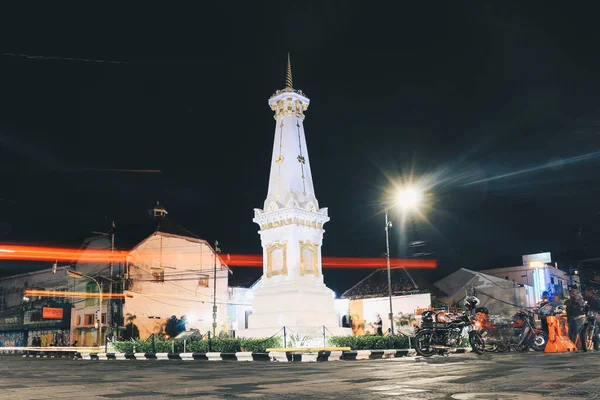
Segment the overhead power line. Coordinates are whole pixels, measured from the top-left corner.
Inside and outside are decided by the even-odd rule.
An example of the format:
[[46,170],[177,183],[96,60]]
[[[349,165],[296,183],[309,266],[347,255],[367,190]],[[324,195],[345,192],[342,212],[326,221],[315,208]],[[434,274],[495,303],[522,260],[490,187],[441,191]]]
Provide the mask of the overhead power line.
[[81,58],[71,57],[49,56],[43,56],[33,55],[18,53],[2,53],[3,56],[12,57],[18,57],[30,59],[51,60],[73,61],[82,62],[93,63],[116,64],[128,64],[128,62],[111,60],[95,59]]

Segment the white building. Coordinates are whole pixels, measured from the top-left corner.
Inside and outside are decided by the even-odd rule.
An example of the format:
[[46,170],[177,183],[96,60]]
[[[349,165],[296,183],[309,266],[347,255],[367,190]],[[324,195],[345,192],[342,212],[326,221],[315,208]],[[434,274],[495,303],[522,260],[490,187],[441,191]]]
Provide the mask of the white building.
[[551,253],[538,253],[540,254],[526,255],[523,256],[523,266],[518,266],[481,270],[482,273],[533,287],[533,295],[536,302],[540,300],[542,292],[548,291],[551,296],[557,294],[562,298],[568,298],[568,285],[573,284],[579,285],[579,275],[570,276],[565,272],[557,268],[556,264],[552,264]]
[[[229,331],[230,325],[227,318],[228,284],[229,269],[208,243],[170,220],[165,209],[158,205],[152,211],[151,217],[140,226],[131,226],[115,230],[115,249],[125,251],[126,255],[122,261],[113,263],[111,275],[111,264],[76,263],[75,270],[96,279],[103,286],[103,293],[124,294],[124,299],[104,300],[102,306],[102,337],[99,342],[96,315],[98,308],[98,299],[92,298],[76,304],[73,314],[74,335],[82,345],[102,344],[108,331],[111,338],[115,327],[134,323],[142,340],[153,334],[164,334],[167,320],[172,316],[180,317],[185,316],[187,320],[187,329],[198,329],[203,333],[213,329],[213,300],[216,292],[216,332]],[[85,242],[83,252],[111,248],[110,236],[97,236]],[[85,279],[87,292],[98,292],[98,286],[91,280]]]
[[239,333],[240,336],[259,337],[271,336],[285,326],[300,334],[309,333],[324,326],[338,334],[350,333],[348,329],[340,329],[334,305],[334,294],[323,282],[321,251],[324,224],[329,221],[327,208],[321,208],[315,195],[303,121],[310,101],[301,91],[293,89],[291,69],[288,55],[286,87],[272,95],[268,102],[274,113],[275,124],[274,141],[267,195],[262,209],[256,209],[253,221],[260,226],[259,232],[263,249],[263,276],[253,295],[252,312],[248,319],[248,330]]

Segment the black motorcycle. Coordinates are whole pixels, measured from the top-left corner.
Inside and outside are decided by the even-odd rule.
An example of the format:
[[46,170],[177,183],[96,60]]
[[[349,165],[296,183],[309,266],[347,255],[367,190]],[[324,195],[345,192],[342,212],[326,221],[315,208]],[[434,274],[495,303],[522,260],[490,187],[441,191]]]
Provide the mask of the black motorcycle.
[[590,307],[587,301],[584,306],[584,309],[586,317],[586,321],[581,330],[581,336],[582,344],[587,350],[598,349],[600,345],[600,327],[598,323],[600,318],[597,311],[590,308]]
[[[418,354],[424,357],[429,357],[436,354],[443,355],[457,351],[464,328],[471,326],[471,318],[466,315],[457,315],[441,322],[436,313],[432,311],[425,311],[422,315],[421,327],[416,328],[415,343],[415,349]],[[485,343],[477,331],[471,331],[469,334],[469,341],[474,352],[481,355],[485,350]]]

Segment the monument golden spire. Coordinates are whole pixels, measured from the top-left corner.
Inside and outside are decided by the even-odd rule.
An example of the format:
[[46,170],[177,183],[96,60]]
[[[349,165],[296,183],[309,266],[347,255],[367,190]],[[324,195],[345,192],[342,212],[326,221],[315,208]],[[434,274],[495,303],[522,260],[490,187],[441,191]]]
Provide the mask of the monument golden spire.
[[290,53],[288,52],[287,66],[286,85],[286,89],[293,89],[292,76],[291,64],[290,57]]

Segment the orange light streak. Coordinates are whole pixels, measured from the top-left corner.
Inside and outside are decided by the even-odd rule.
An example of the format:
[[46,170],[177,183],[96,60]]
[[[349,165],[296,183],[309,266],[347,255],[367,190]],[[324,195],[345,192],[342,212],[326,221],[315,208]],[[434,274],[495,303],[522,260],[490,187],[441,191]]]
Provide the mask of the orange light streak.
[[[88,298],[100,298],[100,293],[96,292],[73,292],[57,291],[45,290],[29,289],[24,291],[24,296],[50,297],[65,297]],[[113,294],[107,293],[102,293],[102,299],[115,298],[125,298],[124,294],[114,293]]]
[[[134,264],[140,260],[151,261],[159,252],[137,252],[133,254],[127,251],[116,250],[112,252],[108,250],[75,249],[32,246],[0,245],[0,260],[33,260],[37,261],[95,263],[124,262],[130,254],[135,257],[131,260]],[[387,266],[385,258],[359,258],[337,257],[323,257],[322,264],[324,268],[346,268],[350,269],[361,268],[383,268]],[[165,265],[173,265],[178,264],[197,265],[199,261],[198,253],[175,251],[167,249],[160,252],[161,261]],[[263,267],[263,255],[232,255],[220,256],[224,263],[233,267]],[[419,268],[433,269],[437,267],[437,260],[425,259],[390,259],[390,267]]]

